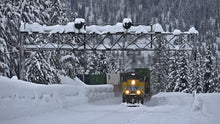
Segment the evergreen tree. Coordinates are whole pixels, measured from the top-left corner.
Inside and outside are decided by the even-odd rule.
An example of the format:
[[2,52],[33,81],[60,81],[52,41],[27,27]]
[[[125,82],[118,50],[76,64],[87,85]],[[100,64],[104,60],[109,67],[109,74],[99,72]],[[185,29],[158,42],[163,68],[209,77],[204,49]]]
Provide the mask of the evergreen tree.
[[159,65],[160,67],[159,63],[157,63],[153,65],[151,73],[151,78],[150,76],[151,80],[150,78],[151,84],[151,88],[153,92],[160,92],[161,90],[161,79],[160,74],[158,70],[159,70]]
[[[67,18],[65,16],[64,10],[62,10],[62,7],[59,1],[60,0],[50,0],[42,1],[44,0],[40,0],[38,1],[28,1],[25,3],[24,14],[27,15],[24,21],[25,22],[37,22],[41,24],[52,25],[58,24],[62,24],[66,23]],[[53,75],[54,73],[54,77],[48,75],[48,77],[44,77],[44,81],[48,81],[44,83],[59,83],[59,79],[57,79],[58,76],[55,70],[59,70],[62,71],[63,67],[62,68],[62,64],[60,61],[62,52],[54,51],[49,51],[43,54],[38,53],[43,57],[34,57],[34,59],[40,59],[35,61],[43,62],[48,65],[45,65],[45,68],[37,68],[43,70],[38,70],[43,72],[48,71],[48,74],[52,73]],[[49,39],[45,40],[43,39],[45,38],[38,35],[37,36],[39,40],[35,42],[38,43],[53,43],[62,44],[62,39],[64,38],[59,35],[52,35]],[[29,68],[36,68],[36,65],[32,64],[34,65],[29,65]],[[31,70],[27,68],[28,73],[34,73],[34,71],[28,71]],[[72,77],[74,76],[72,74],[69,70],[68,74]],[[72,70],[73,66],[68,68],[72,71],[73,69]],[[36,82],[42,82],[39,78],[40,81],[34,80]],[[27,78],[30,78],[30,76],[27,76]],[[32,80],[34,79],[26,79],[28,80]],[[32,75],[36,75],[34,74],[29,74]],[[44,59],[46,60],[41,60]]]
[[74,78],[77,73],[76,70],[78,66],[79,68],[78,60],[73,53],[68,53],[70,54],[63,55],[60,60],[57,60],[61,62],[59,63],[62,63],[62,69],[63,71],[61,72],[65,74],[63,75],[68,75],[69,77]]
[[27,81],[33,82],[41,84],[56,84],[60,83],[60,80],[57,75],[57,71],[51,66],[50,65],[46,60],[45,56],[45,52],[39,52],[41,53],[37,53],[33,58],[29,59],[25,66],[26,71],[27,69],[25,76]]
[[8,53],[7,54],[9,55],[4,55],[4,57],[8,56],[8,59],[9,63],[7,63],[8,69],[7,68],[7,73],[13,73],[13,76],[15,72],[16,73],[18,74],[19,69],[18,64],[19,53],[17,49],[17,46],[19,46],[19,42],[18,41],[19,38],[18,33],[20,16],[19,9],[18,10],[19,6],[16,4],[20,3],[17,1],[13,1],[5,0],[0,2],[1,6],[0,11],[1,21],[1,25],[0,38],[3,38],[0,40],[5,42],[7,46],[3,46],[6,47],[3,49],[7,49]]
[[92,74],[99,74],[100,73],[98,68],[101,68],[98,66],[100,66],[99,62],[101,61],[99,59],[100,55],[96,52],[95,51],[91,54],[90,54],[89,58],[91,59],[87,59],[90,61],[88,61],[89,65],[89,73]]
[[[27,23],[31,23],[36,22],[42,24],[53,24],[58,23],[63,24],[68,20],[65,16],[65,11],[63,10],[59,0],[36,0],[38,1],[27,0],[15,1],[5,0],[0,2],[1,8],[0,16],[5,20],[1,20],[1,28],[4,29],[0,31],[0,36],[2,39],[1,41],[5,40],[8,50],[10,54],[11,55],[8,55],[10,63],[9,69],[6,69],[11,71],[10,73],[14,72],[15,71],[18,75],[19,73],[19,59],[20,59],[18,46],[20,45],[19,29],[21,22]],[[35,39],[35,38],[31,36],[28,38],[23,40],[27,42],[28,43],[45,42],[44,38],[43,38],[38,35],[37,36],[38,41],[29,41],[29,39]],[[58,55],[54,54],[50,54],[50,52],[47,53],[42,55],[52,55],[54,56],[50,56],[52,60],[49,58],[45,59],[49,62],[46,63],[51,63],[53,60]],[[47,57],[35,57],[35,59],[44,59]],[[53,41],[57,41],[51,38],[49,42]],[[25,53],[25,56],[28,56],[29,53]],[[59,65],[55,64],[53,65],[56,67]],[[55,82],[53,81],[49,81],[48,83]],[[34,71],[29,71],[29,73],[33,72],[34,74]],[[33,65],[34,68],[37,65]],[[31,76],[25,76],[28,78]],[[32,68],[30,65],[28,67]],[[34,82],[40,82],[38,81],[34,80],[36,81]],[[44,61],[42,60],[37,60],[40,61]],[[42,70],[40,71],[44,71],[46,70]],[[27,79],[25,80],[29,80],[31,79]],[[29,70],[28,68],[25,69]],[[47,75],[50,76],[46,78],[48,78],[51,76]]]
[[9,77],[10,76],[9,69],[9,56],[6,43],[4,39],[0,37],[0,56],[1,54],[0,59],[0,74],[1,76],[5,76]]
[[111,55],[111,54],[110,52],[108,57],[106,52],[93,52],[91,53],[90,53],[88,61],[89,65],[89,73],[92,74],[103,74],[107,73],[116,72],[115,62]]
[[189,91],[189,90],[188,73],[187,75],[188,70],[186,56],[184,52],[180,52],[180,56],[178,64],[178,71],[179,69],[178,73],[178,77],[174,90],[176,92],[184,92],[188,93]]
[[168,85],[166,87],[166,91],[169,92],[173,92],[175,87],[176,82],[178,77],[177,78],[178,74],[178,67],[177,63],[178,59],[178,52],[174,52],[171,56],[171,57],[169,61],[169,66],[168,77],[167,81],[168,79]]
[[0,25],[1,23],[0,28],[0,56],[1,54],[0,59],[0,75],[4,76],[8,76],[9,78],[10,74],[9,69],[10,71],[9,64],[9,59],[10,57],[8,51],[8,47],[4,38],[3,40],[3,36],[5,38],[6,36],[4,35],[6,35],[4,31],[6,27],[6,22],[7,24],[5,16],[2,13],[2,5],[0,5],[1,6],[0,9],[1,9],[0,12]]
[[166,87],[168,83],[167,79],[168,75],[168,71],[169,67],[167,66],[169,61],[169,54],[165,45],[165,43],[161,42],[158,43],[158,48],[155,49],[157,50],[154,54],[154,58],[153,60],[155,64],[153,66],[151,76],[152,87],[156,92],[165,91],[166,91]]
[[191,66],[192,71],[190,72],[192,75],[190,83],[191,84],[190,88],[190,92],[197,91],[195,92],[199,93],[203,92],[203,76],[204,72],[203,65],[203,59],[201,55],[199,54],[201,53],[198,53],[197,58],[195,64],[194,62],[192,68]]
[[220,74],[219,76],[220,72],[220,64],[219,57],[220,57],[218,53],[217,55],[216,59],[217,57],[216,64],[217,72],[216,70],[217,78],[217,83],[218,81],[217,91],[219,94],[220,90],[220,82],[219,84],[220,80]]
[[218,86],[215,84],[218,83],[214,81],[215,76],[213,65],[213,58],[211,50],[210,43],[207,42],[207,47],[206,51],[207,49],[206,53],[204,66],[205,70],[204,75],[204,81],[203,92],[207,93],[214,92],[214,87]]

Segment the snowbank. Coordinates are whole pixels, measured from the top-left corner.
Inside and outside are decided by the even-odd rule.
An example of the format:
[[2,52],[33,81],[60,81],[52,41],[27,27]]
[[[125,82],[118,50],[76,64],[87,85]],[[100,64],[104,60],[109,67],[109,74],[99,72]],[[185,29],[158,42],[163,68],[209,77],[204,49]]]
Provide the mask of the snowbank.
[[[174,92],[166,93],[161,92],[153,96],[149,102],[148,101],[147,105],[152,106],[162,106],[164,105],[169,106],[178,105],[178,106],[192,105],[192,103],[193,99],[194,99],[192,94],[182,93],[178,92]],[[188,106],[190,107],[192,106]]]
[[74,80],[67,76],[59,75],[59,77],[61,80],[61,84],[68,85],[81,86],[85,86],[86,84],[80,80],[80,79],[76,77]]
[[108,98],[110,98],[114,97],[114,93],[113,91],[114,87],[111,85],[87,85],[86,88],[86,96],[88,97],[89,101],[93,101],[100,100]]
[[[17,78],[9,79],[5,77],[0,77],[1,81],[0,88],[0,120],[14,118],[16,117],[28,115],[40,113],[53,110],[57,108],[66,107],[76,104],[79,104],[85,102],[86,100],[85,96],[80,92],[81,90],[80,88],[75,86],[57,85],[40,85],[19,80],[15,79]],[[77,103],[75,102],[78,101]]]
[[82,87],[85,89],[85,93],[84,91],[85,96],[89,99],[87,100],[91,102],[98,100],[102,100],[108,98],[112,98],[114,95],[113,89],[114,89],[113,85],[87,85],[78,78],[76,76],[75,80],[73,80],[70,78],[66,76],[60,76],[61,80],[61,83],[67,85],[72,85]]
[[111,85],[93,86],[87,86],[82,82],[79,79],[73,80],[67,77],[62,77],[61,82],[65,85],[46,85],[36,84],[19,80],[15,77],[8,79],[10,78],[0,76],[1,83],[0,84],[0,120],[5,120],[24,116],[37,114],[46,112],[61,108],[64,108],[88,102],[88,101],[92,101],[105,98],[110,98],[113,93],[113,88]]
[[[190,94],[184,93],[172,92],[170,93],[159,93],[153,96],[150,101],[146,103],[147,106],[154,107],[153,109],[159,109],[163,107],[164,108],[172,107],[177,108],[183,108],[186,113],[191,113],[197,115],[197,114],[201,114],[206,117],[211,116],[213,117],[212,122],[217,124],[218,122],[219,124],[220,110],[220,105],[219,107],[220,99],[220,93],[209,93],[203,94],[205,93],[199,94]],[[206,118],[202,118],[202,120],[204,119]]]

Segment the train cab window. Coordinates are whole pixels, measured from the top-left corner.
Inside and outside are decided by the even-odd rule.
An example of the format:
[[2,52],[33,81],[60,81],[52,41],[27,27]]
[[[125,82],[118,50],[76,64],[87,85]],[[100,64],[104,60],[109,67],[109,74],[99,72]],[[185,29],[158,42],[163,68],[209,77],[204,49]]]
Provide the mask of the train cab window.
[[146,81],[145,80],[145,76],[141,75],[143,74],[135,73],[128,73],[124,75],[123,78],[123,82],[125,82],[130,79],[136,79],[141,81],[142,82]]

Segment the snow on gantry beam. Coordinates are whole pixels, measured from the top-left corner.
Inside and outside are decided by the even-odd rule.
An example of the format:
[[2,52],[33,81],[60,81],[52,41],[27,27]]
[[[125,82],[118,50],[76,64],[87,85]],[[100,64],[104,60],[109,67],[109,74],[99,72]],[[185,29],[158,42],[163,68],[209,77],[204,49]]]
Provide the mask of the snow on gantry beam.
[[191,27],[188,32],[182,32],[178,29],[176,29],[173,31],[173,35],[177,35],[186,34],[199,34],[199,32],[194,28],[196,27]]
[[[123,21],[123,23],[117,23],[114,25],[107,25],[103,26],[97,25],[93,25],[87,26],[83,28],[81,27],[85,26],[85,20],[81,18],[77,18],[74,22],[70,22],[65,25],[55,25],[51,26],[41,25],[37,23],[30,24],[28,23],[21,22],[20,32],[35,33],[53,34],[56,33],[75,33],[98,34],[105,34],[109,33],[113,34],[122,33],[139,34],[144,33],[158,33],[167,34],[167,33],[176,35],[181,33],[180,31],[176,32],[165,32],[160,24],[157,23],[157,24],[152,25],[152,27],[148,25],[144,25],[132,26],[131,27],[127,29],[123,26],[125,22],[132,22],[130,19],[126,18]],[[186,34],[198,34],[198,31],[193,27],[188,31],[183,33]]]

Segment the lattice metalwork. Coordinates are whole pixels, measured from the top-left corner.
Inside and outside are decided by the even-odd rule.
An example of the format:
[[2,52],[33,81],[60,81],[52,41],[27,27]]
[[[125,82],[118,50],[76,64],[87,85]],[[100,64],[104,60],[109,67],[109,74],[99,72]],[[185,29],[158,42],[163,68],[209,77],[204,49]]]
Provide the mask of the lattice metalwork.
[[[164,32],[155,32],[151,25],[151,30],[147,32],[138,32],[140,33],[132,32],[127,32],[126,30],[123,32],[110,33],[110,32],[100,34],[95,32],[82,32],[78,31],[78,33],[74,32],[62,33],[46,33],[21,31],[21,41],[20,45],[21,59],[21,70],[25,70],[23,66],[25,62],[24,59],[24,51],[35,51],[36,53],[40,51],[60,50],[81,51],[132,51],[130,50],[137,51],[154,51],[160,49],[161,45],[162,45],[170,51],[174,51],[178,50],[185,51],[192,51],[196,54],[197,34],[193,33],[181,33],[177,34]],[[21,75],[22,78],[25,75]],[[24,74],[23,71],[21,74]]]

